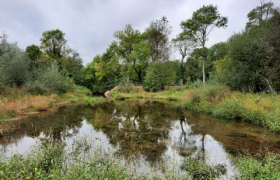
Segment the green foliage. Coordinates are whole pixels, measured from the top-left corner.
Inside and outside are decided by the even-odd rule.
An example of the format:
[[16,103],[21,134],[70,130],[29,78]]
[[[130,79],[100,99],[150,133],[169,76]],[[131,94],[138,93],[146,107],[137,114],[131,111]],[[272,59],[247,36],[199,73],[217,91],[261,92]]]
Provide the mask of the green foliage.
[[50,56],[54,58],[61,58],[62,56],[64,46],[65,48],[66,41],[64,37],[65,35],[61,30],[57,29],[56,30],[52,30],[44,32],[41,39],[41,46],[42,50],[48,54]]
[[[72,150],[65,150],[65,144],[57,142],[48,142],[35,148],[31,154],[29,154],[27,158],[24,158],[19,155],[15,155],[9,160],[5,162],[1,158],[0,175],[0,179],[70,179],[127,179],[131,176],[126,173],[126,168],[121,165],[120,161],[108,156],[103,152],[97,148],[93,150],[93,153],[87,154],[91,146],[87,144],[80,144],[80,142],[75,142]],[[81,158],[86,155],[87,159]]]
[[82,60],[79,54],[75,51],[72,51],[71,49],[71,55],[69,55],[63,58],[62,63],[63,68],[65,73],[71,78],[74,80],[75,84],[80,85],[82,84],[83,80],[83,75],[82,70],[83,66],[82,64]]
[[89,89],[83,86],[76,86],[76,91],[79,92],[80,92],[88,96],[92,95],[92,91]]
[[230,86],[232,89],[253,92],[257,92],[264,91],[274,93],[280,90],[279,71],[280,68],[279,63],[280,62],[279,55],[279,43],[280,35],[279,31],[280,25],[280,13],[273,8],[272,3],[266,3],[261,6],[251,11],[248,15],[250,23],[250,28],[247,28],[245,32],[233,35],[229,40],[224,51],[225,52],[227,51],[226,55],[221,55],[214,64],[214,69],[213,77],[216,82]]
[[90,89],[94,93],[98,94],[102,94],[106,91],[111,89],[116,85],[118,84],[120,77],[120,66],[118,63],[118,57],[116,57],[114,53],[116,43],[112,43],[110,47],[107,50],[102,56],[98,55],[94,57],[93,61],[90,63],[83,69],[84,79],[83,85]]
[[147,40],[150,47],[151,53],[151,58],[152,62],[166,61],[169,57],[170,50],[168,46],[169,44],[168,40],[169,41],[168,37],[171,32],[171,28],[167,19],[164,15],[161,19],[157,20],[151,22],[150,25],[143,34],[144,38]]
[[176,72],[178,68],[178,63],[169,61],[167,62],[155,62],[150,65],[147,70],[147,74],[145,79],[144,82],[144,88],[149,91],[154,91],[163,90],[164,88],[164,86],[168,86],[173,85],[176,83]]
[[203,46],[204,49],[204,47],[207,35],[210,33],[213,27],[218,27],[218,28],[227,26],[228,19],[225,17],[220,16],[217,6],[209,5],[208,6],[204,6],[193,13],[192,18],[182,22],[181,25],[184,30],[185,33],[193,36],[197,38]]
[[30,60],[30,67],[31,71],[33,69],[35,69],[39,67],[39,63],[38,61],[42,53],[40,47],[35,45],[31,45],[26,47],[26,51],[25,51],[27,56]]
[[149,46],[145,41],[141,41],[133,47],[133,52],[129,55],[129,59],[133,60],[132,61],[132,64],[133,68],[135,71],[137,75],[138,79],[138,83],[141,84],[142,84],[143,78],[144,75],[148,66],[148,61],[151,54],[151,52],[149,48]]
[[109,152],[105,152],[104,148],[97,147],[87,140],[88,136],[84,138],[75,140],[70,148],[66,148],[64,143],[48,140],[35,147],[27,157],[23,157],[17,154],[16,154],[9,159],[0,155],[0,179],[34,179],[38,180],[53,179],[65,180],[74,179],[89,179],[98,180],[102,179],[122,180],[137,179],[141,180],[152,179],[181,179],[183,178],[175,173],[175,172],[165,169],[163,176],[153,175],[150,176],[133,172],[129,165],[124,164],[123,158],[117,156]]
[[0,83],[3,89],[5,85],[14,85],[12,84],[19,85],[17,86],[22,85],[27,78],[29,71],[29,66],[30,60],[26,57],[25,53],[20,50],[16,44],[11,43],[7,42],[7,35],[3,34],[3,36],[0,43]]
[[57,64],[53,64],[52,66],[45,69],[40,69],[36,74],[36,78],[26,83],[25,86],[28,90],[30,92],[35,94],[54,93],[63,93],[68,91],[73,90],[74,86],[73,80],[66,76],[61,73]]
[[18,86],[23,84],[27,78],[29,74],[29,60],[25,55],[25,54],[21,52],[17,52],[11,59],[5,59],[6,62],[4,64],[1,71],[4,83],[8,85],[12,85],[14,84]]
[[[16,86],[18,87],[23,85],[27,88],[29,92],[37,94],[52,93],[62,93],[73,89],[74,85],[72,77],[76,83],[81,85],[82,77],[81,71],[82,67],[82,61],[78,53],[68,48],[68,49],[64,47],[66,41],[64,38],[64,34],[59,30],[54,30],[52,31],[48,31],[43,34],[42,43],[42,49],[35,45],[28,46],[25,52],[21,51],[16,44],[10,43],[7,40],[7,35],[4,34],[1,39],[0,46],[0,89],[4,89],[8,86]],[[57,64],[53,65],[55,61]]]
[[270,180],[279,179],[280,175],[280,159],[278,154],[270,153],[269,153],[263,157],[259,154],[255,157],[247,156],[242,156],[238,158],[237,163],[237,167],[240,173],[240,179],[249,180],[253,179],[256,180],[261,180],[265,179]]
[[196,41],[194,38],[188,36],[182,35],[184,34],[179,34],[176,38],[172,40],[174,46],[179,52],[181,56],[180,67],[179,77],[181,81],[181,85],[182,84],[186,83],[187,78],[186,72],[186,68],[187,64],[185,61],[186,57],[191,54],[194,50],[195,47],[197,46]]
[[265,3],[264,4],[262,0],[260,6],[258,6],[249,12],[247,16],[249,20],[249,21],[246,25],[246,29],[249,29],[253,27],[254,26],[260,25],[262,22],[263,21],[269,19],[277,11],[274,7],[273,9],[273,3],[271,2]]
[[227,27],[227,23],[228,21],[227,17],[223,17],[219,14],[217,6],[209,5],[208,6],[204,6],[193,13],[192,18],[182,22],[181,25],[184,34],[191,36],[197,39],[202,49],[201,58],[202,56],[202,68],[203,80],[204,84],[206,82],[205,67],[205,61],[207,54],[205,47],[205,44],[207,40],[208,35],[209,35],[214,27],[220,28],[223,27]]

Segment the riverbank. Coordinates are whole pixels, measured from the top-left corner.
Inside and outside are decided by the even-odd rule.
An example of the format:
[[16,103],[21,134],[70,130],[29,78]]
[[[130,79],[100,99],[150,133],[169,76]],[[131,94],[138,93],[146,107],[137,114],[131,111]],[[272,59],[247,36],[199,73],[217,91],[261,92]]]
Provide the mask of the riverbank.
[[229,90],[229,88],[224,86],[207,84],[208,85],[193,84],[187,87],[166,87],[164,91],[156,92],[145,92],[142,87],[117,87],[112,90],[110,96],[113,99],[119,100],[123,99],[142,99],[168,101],[172,101],[194,111],[205,113],[218,117],[239,120],[262,126],[273,132],[280,132],[280,96],[262,93],[257,94],[249,93],[243,93]]
[[93,105],[96,103],[105,101],[105,98],[101,97],[95,97],[91,96],[91,92],[88,92],[85,88],[77,88],[73,91],[62,94],[37,95],[28,94],[19,89],[10,89],[10,96],[1,96],[0,103],[0,133],[2,134],[9,131],[14,124],[10,123],[11,122],[18,121],[32,115],[47,111],[54,108],[61,107],[59,106],[77,105],[81,104],[86,105]]

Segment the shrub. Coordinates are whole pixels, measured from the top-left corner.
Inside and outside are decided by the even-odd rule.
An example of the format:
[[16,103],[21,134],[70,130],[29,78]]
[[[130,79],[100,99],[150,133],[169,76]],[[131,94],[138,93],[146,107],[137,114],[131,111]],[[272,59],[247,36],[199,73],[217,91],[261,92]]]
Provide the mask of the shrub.
[[59,68],[57,64],[53,64],[53,65],[45,69],[42,69],[37,72],[37,76],[35,80],[27,82],[24,87],[27,87],[28,91],[35,94],[54,93],[62,93],[73,90],[74,86],[74,83],[72,79],[62,74],[59,70]]
[[80,92],[85,94],[86,95],[92,95],[92,91],[89,89],[83,86],[76,86],[77,92]]
[[245,108],[244,104],[242,102],[238,101],[233,102],[225,101],[217,105],[215,110],[214,110],[213,114],[218,117],[223,117],[236,119],[240,119],[242,118],[241,115]]
[[148,67],[146,76],[144,82],[144,89],[150,91],[156,91],[163,90],[164,88],[164,86],[170,86],[175,84],[176,82],[176,66],[171,62],[157,62],[153,63]]
[[23,84],[26,80],[28,76],[29,70],[29,60],[25,55],[24,53],[19,52],[17,53],[16,53],[14,57],[10,59],[5,59],[6,62],[5,62],[3,67],[1,71],[2,71],[2,75],[4,83],[7,84],[12,85],[10,84],[15,84],[18,86]]
[[219,85],[214,85],[208,84],[210,85],[206,85],[203,89],[202,87],[202,94],[203,92],[202,96],[205,97],[206,100],[210,102],[215,103],[220,101],[225,98],[229,96],[230,92],[230,89],[228,87]]

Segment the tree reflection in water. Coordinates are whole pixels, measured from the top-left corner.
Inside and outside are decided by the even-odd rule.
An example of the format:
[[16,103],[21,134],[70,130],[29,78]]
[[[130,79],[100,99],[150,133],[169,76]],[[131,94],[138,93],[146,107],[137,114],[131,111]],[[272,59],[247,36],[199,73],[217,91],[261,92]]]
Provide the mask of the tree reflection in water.
[[142,101],[116,101],[97,105],[93,107],[77,106],[62,107],[51,113],[41,113],[33,116],[18,123],[16,130],[0,138],[1,147],[11,154],[16,150],[27,149],[38,140],[42,139],[48,139],[66,141],[70,142],[76,137],[80,135],[85,135],[91,138],[96,138],[102,140],[99,145],[114,149],[115,153],[127,157],[134,157],[134,159],[141,159],[153,166],[160,162],[165,161],[170,154],[176,156],[178,161],[184,160],[189,157],[198,159],[203,162],[208,162],[209,157],[220,163],[227,162],[229,167],[230,165],[226,150],[230,150],[230,152],[239,152],[245,147],[252,152],[259,150],[261,145],[269,146],[269,150],[280,151],[278,136],[261,128],[244,123],[239,123],[232,121],[226,121],[213,118],[186,111],[184,107],[178,107],[158,102]]

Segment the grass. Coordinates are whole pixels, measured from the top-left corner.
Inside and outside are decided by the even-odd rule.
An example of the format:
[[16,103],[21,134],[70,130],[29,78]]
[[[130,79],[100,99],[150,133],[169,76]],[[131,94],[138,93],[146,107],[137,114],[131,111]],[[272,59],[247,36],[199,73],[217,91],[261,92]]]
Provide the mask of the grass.
[[239,171],[240,173],[240,179],[249,180],[253,179],[256,180],[274,180],[279,179],[280,175],[280,159],[279,154],[271,153],[269,153],[265,155],[259,154],[255,155],[255,157],[249,156],[244,155],[238,158],[236,163]]
[[74,91],[61,94],[38,95],[34,95],[27,93],[20,89],[16,88],[9,88],[10,93],[5,94],[0,96],[0,121],[7,121],[12,120],[19,119],[19,116],[24,115],[29,115],[37,113],[41,111],[45,111],[51,107],[56,106],[63,106],[67,104],[78,104],[93,105],[96,103],[105,101],[105,99],[101,97],[92,97],[90,93],[82,88],[78,88]]
[[[163,166],[162,174],[140,174],[125,160],[120,156],[114,155],[112,152],[106,151],[100,147],[94,146],[86,137],[84,138],[76,139],[70,147],[64,143],[52,140],[42,142],[32,148],[31,152],[26,157],[16,154],[9,158],[0,153],[0,179],[58,179],[64,180],[77,179],[101,179],[122,180],[135,179],[144,180],[148,179],[153,180],[161,179],[165,180],[194,179],[205,179],[210,180],[219,179],[221,176],[226,174],[226,170],[223,165],[209,166],[203,159],[191,157],[187,158],[182,168],[186,173],[179,175],[172,169],[165,169]],[[237,179],[252,179],[256,180],[267,179],[278,179],[280,176],[280,162],[279,155],[271,153],[264,155],[259,154],[255,157],[244,155],[239,156],[235,162],[237,169],[234,176]]]
[[174,179],[174,180],[183,178],[175,173],[171,173],[167,171],[160,177],[144,175],[135,172],[122,158],[115,155],[111,152],[107,152],[103,149],[99,147],[94,147],[87,138],[77,139],[72,145],[71,148],[67,148],[65,144],[61,142],[47,142],[37,145],[27,157],[23,157],[17,154],[8,159],[0,155],[0,179],[59,179],[63,180],[76,179],[97,179],[95,180],[104,179],[120,180],[137,179]]
[[111,93],[111,98],[118,100],[129,99],[140,99],[172,101],[177,101],[177,103],[189,109],[205,113],[208,113],[214,116],[245,121],[258,125],[260,125],[274,132],[280,132],[280,95],[273,95],[262,93],[257,94],[247,93],[243,93],[229,90],[228,87],[218,85],[206,84],[208,85],[191,86],[183,88],[177,88],[167,87],[166,90],[158,92],[146,92],[143,90],[134,91],[131,93],[117,91],[119,89],[113,89]]

